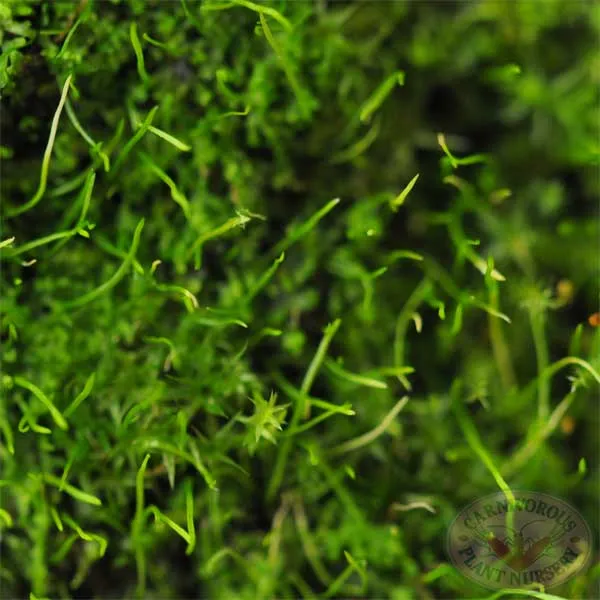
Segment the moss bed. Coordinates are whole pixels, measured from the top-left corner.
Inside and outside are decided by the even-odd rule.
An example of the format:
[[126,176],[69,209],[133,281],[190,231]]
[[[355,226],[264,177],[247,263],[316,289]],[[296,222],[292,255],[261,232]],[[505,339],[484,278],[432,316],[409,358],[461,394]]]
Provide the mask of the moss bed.
[[448,527],[462,506],[498,490],[524,489],[558,496],[578,509],[598,541],[600,336],[599,311],[600,4],[586,1],[358,2],[308,1],[0,0],[1,196],[0,596],[4,598],[390,598],[396,600],[447,598],[600,598],[597,542],[588,568],[550,592],[542,584],[511,590],[484,590],[453,567],[445,551]]

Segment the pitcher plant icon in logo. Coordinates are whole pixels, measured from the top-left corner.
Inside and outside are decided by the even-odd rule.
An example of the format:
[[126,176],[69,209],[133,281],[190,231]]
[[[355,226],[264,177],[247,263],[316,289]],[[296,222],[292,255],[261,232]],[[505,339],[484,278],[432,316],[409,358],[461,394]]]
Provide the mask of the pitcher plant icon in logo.
[[526,492],[514,492],[515,502],[511,504],[502,492],[477,500],[461,511],[452,524],[448,533],[448,553],[454,565],[466,576],[489,588],[511,587],[541,583],[547,588],[556,586],[566,581],[586,565],[591,555],[591,533],[585,521],[575,509],[563,501],[545,494]]
[[[524,530],[536,523],[548,523],[544,518],[525,524],[519,532],[507,527],[503,529],[511,529],[510,533],[504,539],[500,539],[491,530],[486,537],[487,543],[492,552],[508,566],[515,571],[524,571],[542,557],[556,552],[555,542],[559,541],[563,533],[560,527],[554,526],[554,532],[536,539],[532,537],[525,538]],[[502,526],[490,526],[494,528],[502,528]]]

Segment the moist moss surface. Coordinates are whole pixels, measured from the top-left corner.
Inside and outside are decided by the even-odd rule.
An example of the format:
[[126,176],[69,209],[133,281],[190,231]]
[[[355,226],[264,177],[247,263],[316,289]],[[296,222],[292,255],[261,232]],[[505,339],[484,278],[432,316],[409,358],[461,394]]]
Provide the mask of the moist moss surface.
[[560,0],[501,2],[302,2],[89,0],[58,2],[0,0],[1,196],[0,597],[5,598],[454,598],[598,598],[598,544],[589,565],[563,585],[548,591],[543,582],[511,591],[482,589],[452,565],[445,550],[448,527],[461,508],[487,493],[527,490],[558,496],[581,512],[597,541],[600,335],[598,327],[599,59],[600,11],[595,3]]

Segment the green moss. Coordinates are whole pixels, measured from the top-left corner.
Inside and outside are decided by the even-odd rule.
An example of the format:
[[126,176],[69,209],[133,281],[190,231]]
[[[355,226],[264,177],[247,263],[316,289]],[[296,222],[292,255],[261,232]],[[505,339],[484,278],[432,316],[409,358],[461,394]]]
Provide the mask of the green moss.
[[[66,2],[0,1],[0,91],[2,95],[2,215],[0,245],[2,368],[0,407],[0,588],[3,597],[271,598],[276,597],[497,598],[456,573],[444,552],[447,527],[462,506],[501,487],[549,492],[567,500],[583,512],[597,538],[599,330],[587,321],[597,308],[598,85],[598,7],[564,0],[501,2],[171,2],[125,0]],[[599,592],[597,567],[551,592],[565,598],[596,597]],[[522,590],[513,594],[551,599],[540,590]]]

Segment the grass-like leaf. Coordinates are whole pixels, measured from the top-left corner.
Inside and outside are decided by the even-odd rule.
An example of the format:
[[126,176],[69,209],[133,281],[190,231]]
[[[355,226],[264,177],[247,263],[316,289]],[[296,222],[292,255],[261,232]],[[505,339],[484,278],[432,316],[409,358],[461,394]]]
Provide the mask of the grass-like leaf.
[[133,21],[130,26],[130,37],[131,43],[133,47],[136,58],[138,73],[141,79],[144,83],[148,83],[149,79],[148,73],[146,72],[143,52],[137,31],[137,24]]
[[403,86],[405,79],[405,73],[402,71],[396,71],[387,77],[376,89],[371,96],[365,103],[361,109],[359,117],[361,122],[365,122],[369,120],[372,115],[382,104],[389,95],[396,85]]
[[83,296],[75,300],[65,302],[61,303],[64,308],[73,308],[81,306],[93,301],[113,288],[123,279],[132,263],[138,248],[141,234],[144,224],[144,219],[141,219],[135,230],[131,246],[129,251],[126,256],[124,261],[111,278],[101,285]]
[[49,398],[39,388],[29,381],[20,376],[15,376],[13,379],[14,384],[28,390],[47,408],[56,424],[60,429],[67,430],[68,428],[68,423],[62,414]]
[[66,101],[72,77],[70,74],[66,79],[62,89],[60,100],[52,121],[50,133],[42,162],[42,167],[38,189],[32,198],[27,202],[18,208],[7,211],[5,217],[12,217],[17,216],[34,208],[43,197],[46,190],[48,175],[52,153],[61,114]]

